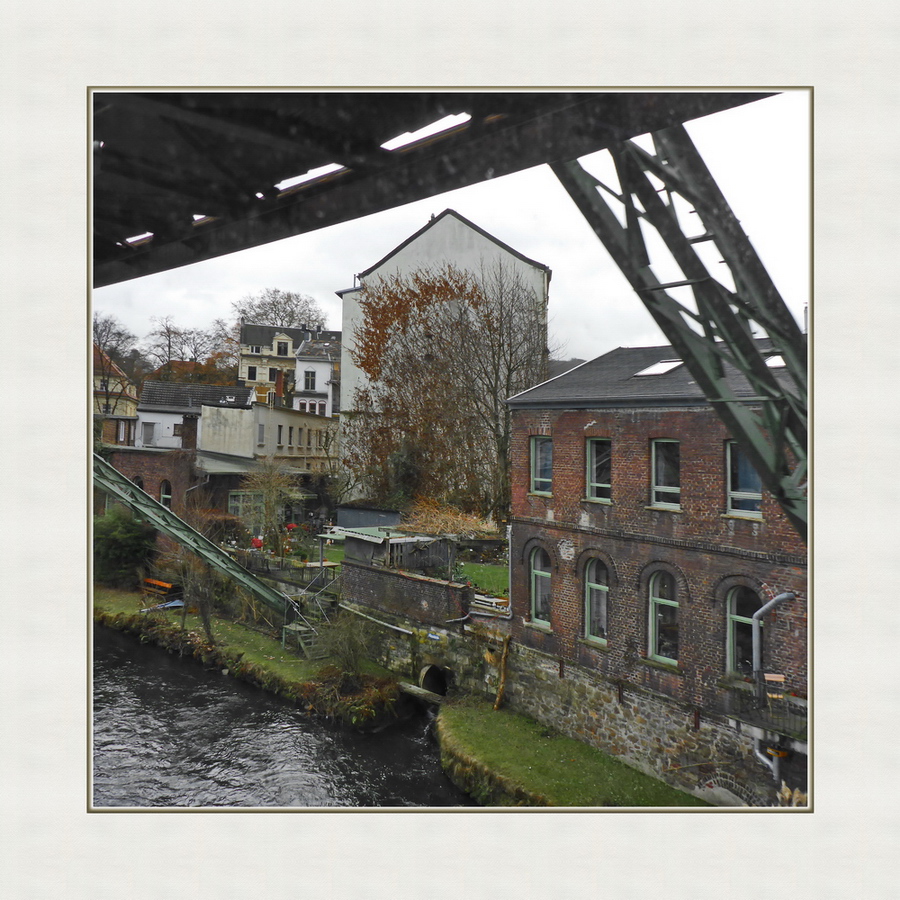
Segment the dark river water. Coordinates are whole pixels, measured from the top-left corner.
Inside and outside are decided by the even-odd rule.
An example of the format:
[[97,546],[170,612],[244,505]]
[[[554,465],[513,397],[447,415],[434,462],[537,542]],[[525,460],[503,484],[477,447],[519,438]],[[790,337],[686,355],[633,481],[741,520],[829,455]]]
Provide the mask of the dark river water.
[[376,734],[360,734],[308,717],[289,704],[252,687],[104,627],[94,627],[93,803],[94,807],[448,807],[473,805],[441,772],[436,744],[430,733],[426,714]]

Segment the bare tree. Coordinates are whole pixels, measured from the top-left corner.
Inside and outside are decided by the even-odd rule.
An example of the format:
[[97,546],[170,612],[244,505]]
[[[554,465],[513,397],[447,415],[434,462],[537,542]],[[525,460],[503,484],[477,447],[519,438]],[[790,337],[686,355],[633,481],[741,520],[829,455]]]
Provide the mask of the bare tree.
[[94,374],[99,380],[103,394],[102,409],[109,413],[115,413],[120,399],[124,396],[126,385],[116,368],[119,361],[128,355],[136,340],[136,336],[130,332],[112,315],[101,315],[94,313],[92,324],[93,342],[98,351],[94,355]]
[[271,457],[266,457],[259,460],[258,466],[242,478],[242,489],[258,496],[258,510],[263,526],[265,544],[278,555],[282,554],[283,538],[283,512],[286,505],[296,494],[299,488],[299,471],[295,474]]
[[376,499],[400,504],[420,495],[446,501],[504,522],[510,503],[509,477],[510,412],[504,401],[510,396],[546,378],[547,349],[546,306],[518,270],[500,260],[473,273],[449,265],[440,270],[422,269],[405,276],[394,276],[364,287],[361,296],[362,323],[355,336],[353,359],[370,380],[358,393],[345,433],[345,460]]
[[256,293],[248,295],[232,304],[233,314],[246,323],[284,327],[299,327],[306,324],[311,325],[324,322],[325,316],[320,306],[311,296],[274,288],[266,288]]

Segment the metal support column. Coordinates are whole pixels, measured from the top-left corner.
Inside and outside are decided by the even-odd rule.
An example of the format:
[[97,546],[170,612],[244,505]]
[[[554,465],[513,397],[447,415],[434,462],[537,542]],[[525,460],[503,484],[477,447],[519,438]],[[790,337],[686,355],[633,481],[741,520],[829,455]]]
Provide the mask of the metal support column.
[[[803,539],[807,539],[807,342],[685,130],[680,124],[653,134],[655,155],[629,141],[610,147],[621,187],[620,193],[602,184],[576,161],[553,164],[552,169],[647,308],[729,430],[753,464],[767,490],[773,495]],[[684,278],[663,284],[653,272],[641,223],[656,230],[682,272]],[[714,277],[695,247],[711,241],[732,273],[735,291],[729,290]],[[680,225],[673,200],[677,195],[692,205],[703,231],[689,237]],[[750,382],[750,396],[738,396],[725,378],[736,371]],[[771,339],[772,349],[763,354],[750,328],[753,322]],[[694,308],[677,301],[669,291],[690,288]],[[782,357],[784,377],[767,364],[767,355]],[[610,204],[616,201],[625,212],[623,226]]]

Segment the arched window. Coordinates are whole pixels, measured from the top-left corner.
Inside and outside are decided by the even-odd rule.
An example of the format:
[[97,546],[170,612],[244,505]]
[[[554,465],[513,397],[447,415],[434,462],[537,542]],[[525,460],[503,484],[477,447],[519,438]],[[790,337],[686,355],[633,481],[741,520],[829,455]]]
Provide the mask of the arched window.
[[763,605],[758,595],[748,587],[738,586],[728,592],[727,603],[728,626],[726,656],[727,672],[750,677],[753,673],[752,636],[752,615]]
[[138,475],[132,479],[134,485],[142,490],[144,486],[144,482],[142,477]]
[[668,663],[677,664],[679,644],[678,604],[676,580],[673,575],[664,571],[658,571],[652,575],[649,585],[649,649],[651,658]]
[[548,553],[542,548],[538,547],[533,550],[530,557],[531,589],[531,614],[532,620],[549,626],[550,622],[551,574],[551,563]]
[[162,505],[171,508],[172,500],[172,490],[170,482],[168,480],[164,480],[160,483],[159,492],[159,500]]
[[606,643],[607,631],[609,577],[608,569],[602,560],[594,558],[588,561],[585,570],[585,637]]

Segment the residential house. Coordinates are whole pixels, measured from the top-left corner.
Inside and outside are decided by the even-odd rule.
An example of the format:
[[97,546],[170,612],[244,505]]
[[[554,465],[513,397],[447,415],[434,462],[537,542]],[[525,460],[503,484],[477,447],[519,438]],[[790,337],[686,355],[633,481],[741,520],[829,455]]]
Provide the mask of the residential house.
[[[804,544],[671,347],[619,348],[513,397],[511,563],[512,637],[521,647],[509,702],[668,781],[725,790],[751,805],[768,805],[780,781],[805,792],[807,744],[807,556]],[[727,375],[734,389],[752,405],[750,385],[733,370]],[[781,360],[772,350],[769,363],[776,371]]]
[[294,379],[297,367],[296,352],[304,342],[309,340],[340,341],[340,332],[325,331],[319,326],[303,326],[296,328],[242,323],[240,330],[240,355],[238,375],[238,384],[254,388],[256,401],[276,403],[276,398],[289,397],[294,390]]
[[123,445],[134,445],[137,419],[138,396],[136,387],[118,365],[94,343],[93,348],[93,413],[95,418],[101,420],[101,438],[104,443]]
[[[127,453],[116,453],[110,461],[121,472],[139,483],[147,493],[183,515],[193,490],[203,493],[205,507],[235,514],[250,521],[257,499],[242,486],[243,477],[258,468],[260,458],[271,458],[283,465],[285,472],[297,476],[297,490],[284,511],[285,521],[302,521],[322,514],[320,498],[309,487],[314,478],[329,471],[335,443],[336,423],[326,417],[252,401],[253,388],[162,382],[147,382],[139,406],[140,425],[137,445]],[[249,522],[258,530],[260,522]]]
[[162,449],[195,449],[200,445],[202,424],[200,418],[203,406],[251,409],[253,393],[251,388],[239,386],[229,386],[188,383],[147,381],[143,387],[137,408],[138,424],[135,446]]
[[411,273],[421,269],[432,268],[438,269],[448,265],[477,274],[498,264],[508,266],[532,288],[536,297],[535,328],[541,329],[546,343],[548,289],[551,273],[548,267],[525,256],[450,208],[430,220],[427,224],[396,247],[380,260],[356,276],[354,287],[336,291],[342,302],[343,342],[341,352],[341,411],[352,411],[357,389],[365,384],[366,377],[353,361],[351,354],[355,334],[362,321],[362,312],[359,304],[360,290],[369,283],[377,283],[378,279]]
[[296,371],[294,380],[293,403],[294,408],[330,418],[338,416],[340,408],[340,382],[341,348],[340,333],[329,332],[330,335],[338,334],[338,339],[313,336],[302,342],[296,352]]
[[247,458],[271,458],[307,473],[321,474],[328,471],[335,448],[337,424],[327,417],[294,409],[253,402],[249,408],[239,408],[222,405],[202,407],[202,434],[198,440],[198,450]]

